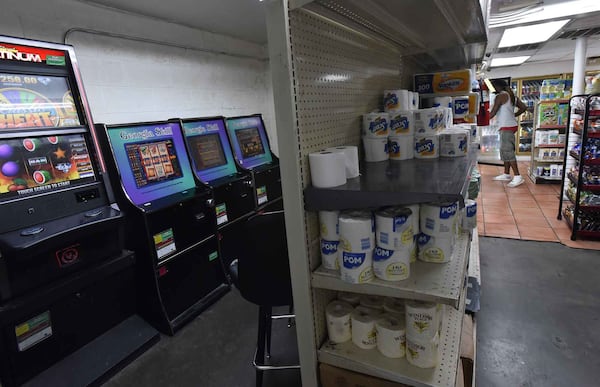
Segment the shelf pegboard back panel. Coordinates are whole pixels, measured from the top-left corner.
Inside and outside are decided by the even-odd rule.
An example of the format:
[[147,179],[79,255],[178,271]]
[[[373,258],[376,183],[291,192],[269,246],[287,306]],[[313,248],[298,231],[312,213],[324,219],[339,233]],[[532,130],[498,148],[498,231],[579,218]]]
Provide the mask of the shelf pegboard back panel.
[[315,340],[316,348],[319,348],[328,338],[326,315],[326,308],[329,303],[336,299],[338,292],[331,290],[313,288],[312,294],[313,300],[313,310],[315,333]]

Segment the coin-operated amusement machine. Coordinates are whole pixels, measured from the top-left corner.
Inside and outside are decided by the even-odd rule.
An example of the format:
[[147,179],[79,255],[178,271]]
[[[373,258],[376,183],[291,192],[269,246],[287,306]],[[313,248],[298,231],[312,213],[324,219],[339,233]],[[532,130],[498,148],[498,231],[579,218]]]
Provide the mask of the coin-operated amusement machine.
[[[0,377],[2,385],[11,386],[43,380],[46,384],[81,385],[93,383],[112,372],[159,338],[158,333],[136,314],[134,253],[123,249],[123,214],[115,203],[102,158],[98,151],[95,133],[73,48],[68,46],[0,36]],[[76,364],[78,369],[75,374],[72,369]]]
[[138,284],[140,313],[158,329],[167,334],[173,334],[229,290],[218,247],[213,195],[209,188],[196,185],[186,150],[180,123],[163,121],[114,125],[97,125],[97,130],[113,186],[121,188],[115,191],[117,201],[126,213],[126,247],[134,251],[138,259]]

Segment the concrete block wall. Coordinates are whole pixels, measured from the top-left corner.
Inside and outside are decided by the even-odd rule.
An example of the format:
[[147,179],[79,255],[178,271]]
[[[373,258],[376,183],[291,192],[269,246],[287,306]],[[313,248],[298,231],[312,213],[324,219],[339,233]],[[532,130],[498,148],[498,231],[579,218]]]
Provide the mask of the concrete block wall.
[[231,116],[259,113],[263,115],[273,151],[278,154],[271,83],[266,46],[230,37],[92,5],[79,0],[3,0],[3,22],[0,26],[0,34],[72,45],[76,53],[94,121],[110,124],[218,115]]

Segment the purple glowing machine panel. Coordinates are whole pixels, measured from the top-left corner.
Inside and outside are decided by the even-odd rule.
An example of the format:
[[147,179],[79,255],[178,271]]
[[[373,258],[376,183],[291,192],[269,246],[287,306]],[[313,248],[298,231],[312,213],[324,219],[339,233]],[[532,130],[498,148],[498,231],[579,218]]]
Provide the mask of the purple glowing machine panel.
[[243,168],[252,169],[262,165],[271,163],[273,159],[269,146],[268,138],[260,115],[227,118],[227,127],[232,143],[236,159]]

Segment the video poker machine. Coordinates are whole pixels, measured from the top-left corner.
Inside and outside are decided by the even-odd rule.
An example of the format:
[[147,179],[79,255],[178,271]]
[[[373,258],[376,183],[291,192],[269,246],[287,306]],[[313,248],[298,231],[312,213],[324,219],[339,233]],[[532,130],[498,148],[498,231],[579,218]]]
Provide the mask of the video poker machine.
[[[127,337],[132,331],[122,327],[135,318],[139,327],[147,323],[135,315],[135,291],[133,287],[135,255],[123,247],[123,215],[115,203],[110,185],[105,178],[103,161],[99,154],[92,121],[73,48],[68,46],[0,36],[0,224],[0,379],[4,386],[20,385],[62,362],[76,361],[80,364],[89,364],[91,358],[79,351],[95,340],[100,343],[120,328]],[[159,337],[155,331],[138,343],[116,344],[114,350],[123,351],[123,360],[141,347]],[[105,363],[106,367],[94,375],[82,370],[80,375],[87,384],[116,367],[110,360]],[[104,361],[107,357],[120,358],[112,352],[96,348],[93,362]]]
[[211,189],[196,184],[184,143],[180,122],[168,122],[164,121],[115,125],[97,125],[98,133],[113,186],[122,188],[115,191],[118,203],[126,213],[126,231],[125,246],[136,253],[138,264],[141,313],[156,327],[164,333],[171,335],[199,313],[229,290],[220,256],[216,234],[216,217]]
[[234,150],[235,158],[240,166],[251,171],[255,192],[255,200],[257,209],[279,210],[283,209],[280,167],[278,158],[271,152],[268,138],[262,117],[260,114],[227,118],[226,123],[229,137]]

